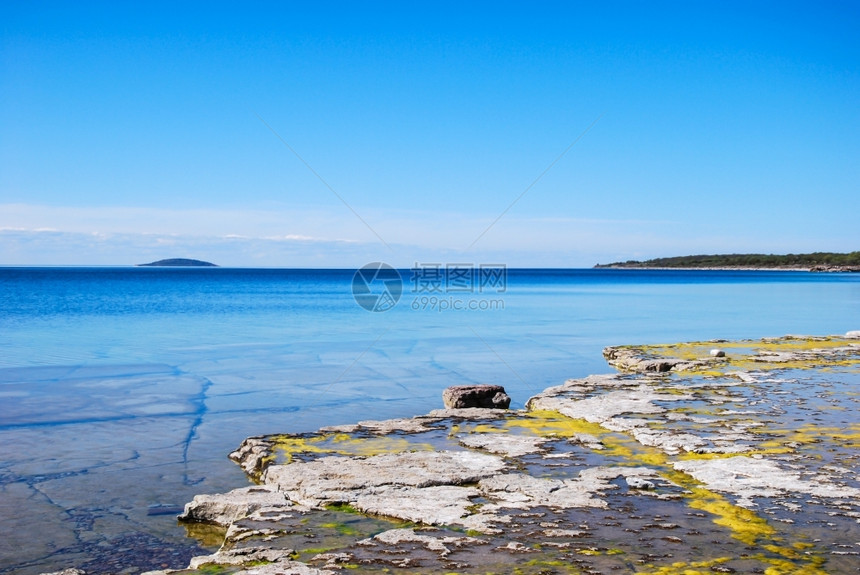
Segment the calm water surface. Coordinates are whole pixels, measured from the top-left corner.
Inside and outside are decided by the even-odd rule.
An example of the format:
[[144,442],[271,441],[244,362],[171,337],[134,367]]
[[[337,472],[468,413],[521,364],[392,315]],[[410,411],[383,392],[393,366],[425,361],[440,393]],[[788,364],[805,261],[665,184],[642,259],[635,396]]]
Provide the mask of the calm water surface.
[[[249,435],[312,430],[324,425],[419,414],[441,406],[441,389],[463,383],[501,383],[519,406],[537,391],[570,378],[609,371],[600,354],[605,345],[774,336],[790,333],[828,334],[860,329],[860,274],[814,274],[803,272],[595,270],[508,270],[505,283],[486,290],[419,292],[411,271],[402,270],[403,293],[396,307],[376,314],[362,309],[352,296],[353,270],[102,268],[0,268],[0,526],[0,573],[31,574],[76,565],[96,574],[130,566],[133,570],[185,566],[190,555],[201,551],[174,520],[175,510],[198,493],[224,491],[248,482],[226,455]],[[443,300],[448,304],[492,309],[438,310]]]

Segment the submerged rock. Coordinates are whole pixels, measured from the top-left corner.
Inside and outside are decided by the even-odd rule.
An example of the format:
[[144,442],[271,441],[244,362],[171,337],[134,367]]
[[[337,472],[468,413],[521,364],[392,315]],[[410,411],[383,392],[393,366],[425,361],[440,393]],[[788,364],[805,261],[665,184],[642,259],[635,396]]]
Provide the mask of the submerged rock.
[[547,442],[548,438],[518,436],[502,433],[484,433],[482,434],[471,434],[458,437],[459,443],[467,447],[486,450],[491,453],[512,457],[516,457],[532,453],[537,453],[543,450],[542,445]]
[[373,537],[358,542],[359,545],[370,546],[381,544],[395,546],[405,543],[417,543],[432,551],[437,552],[442,557],[446,557],[452,552],[452,548],[460,547],[465,544],[480,544],[480,540],[473,537],[436,536],[423,532],[417,532],[413,529],[391,529]]

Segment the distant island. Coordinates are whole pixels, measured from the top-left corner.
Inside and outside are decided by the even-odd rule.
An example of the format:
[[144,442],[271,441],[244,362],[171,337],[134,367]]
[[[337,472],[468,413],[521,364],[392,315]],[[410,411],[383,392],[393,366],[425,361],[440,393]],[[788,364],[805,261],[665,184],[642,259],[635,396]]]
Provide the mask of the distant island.
[[804,270],[820,272],[860,272],[860,251],[846,253],[817,252],[808,254],[789,254],[785,255],[761,254],[696,255],[659,258],[642,261],[631,260],[606,264],[596,264],[594,268],[633,268],[708,269],[775,269]]
[[157,267],[218,267],[217,265],[209,262],[194,259],[178,258],[173,258],[171,259],[166,259],[144,264],[138,264],[138,267],[146,267],[150,266]]

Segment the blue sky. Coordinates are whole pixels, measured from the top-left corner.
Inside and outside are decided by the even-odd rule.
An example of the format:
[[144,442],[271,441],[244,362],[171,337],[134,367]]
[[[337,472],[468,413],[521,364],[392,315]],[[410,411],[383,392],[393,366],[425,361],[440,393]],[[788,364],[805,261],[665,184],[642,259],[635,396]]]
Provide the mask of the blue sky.
[[586,267],[600,262],[697,253],[848,251],[860,250],[860,40],[860,5],[856,2],[629,2],[455,3],[440,2],[302,3],[106,3],[2,2],[0,13],[0,264],[132,264],[169,257],[192,257],[232,266],[353,267],[379,260],[406,267],[416,262],[489,262],[520,266]]

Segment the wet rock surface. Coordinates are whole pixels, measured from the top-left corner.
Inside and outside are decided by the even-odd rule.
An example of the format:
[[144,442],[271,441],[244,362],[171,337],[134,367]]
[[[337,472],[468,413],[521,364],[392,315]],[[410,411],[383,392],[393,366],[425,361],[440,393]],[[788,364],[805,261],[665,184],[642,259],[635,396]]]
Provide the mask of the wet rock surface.
[[258,485],[222,494],[196,496],[181,515],[190,532],[207,524],[222,529],[223,545],[216,553],[193,558],[187,572],[235,573],[657,573],[857,573],[860,562],[860,376],[860,344],[855,337],[787,337],[767,340],[717,343],[726,356],[712,356],[716,342],[611,348],[606,356],[622,373],[571,380],[534,396],[522,411],[471,408],[438,410],[421,417],[325,428],[313,433],[249,438],[231,456]]

